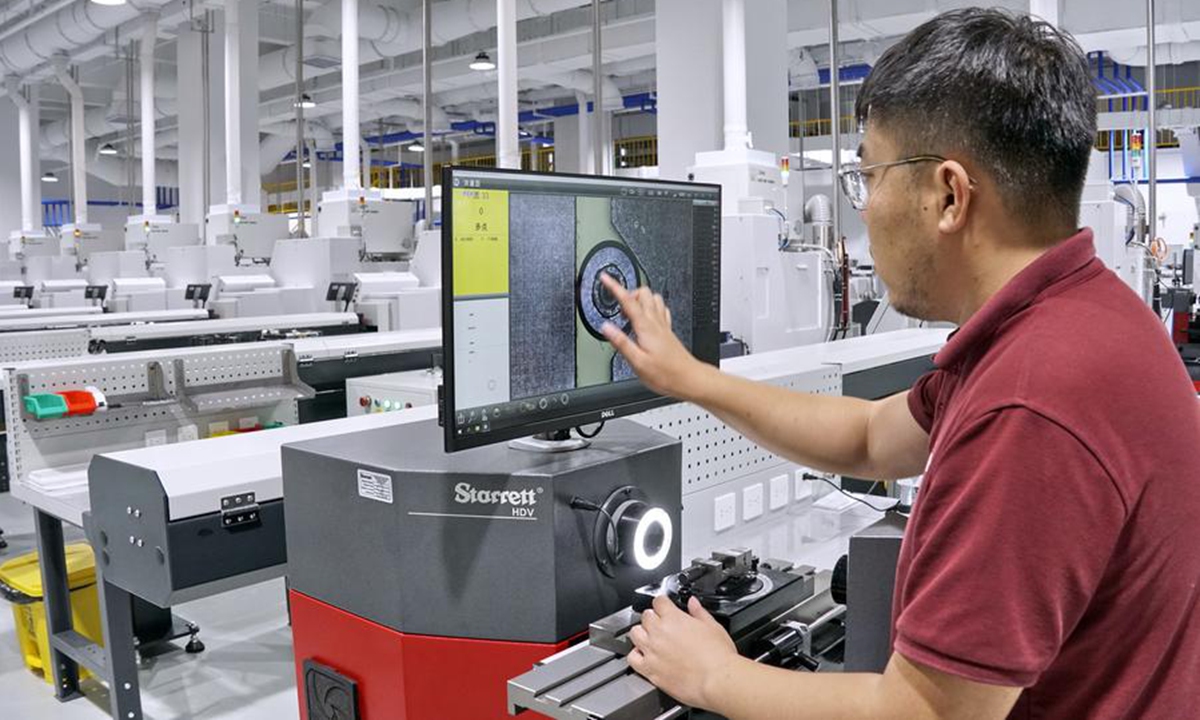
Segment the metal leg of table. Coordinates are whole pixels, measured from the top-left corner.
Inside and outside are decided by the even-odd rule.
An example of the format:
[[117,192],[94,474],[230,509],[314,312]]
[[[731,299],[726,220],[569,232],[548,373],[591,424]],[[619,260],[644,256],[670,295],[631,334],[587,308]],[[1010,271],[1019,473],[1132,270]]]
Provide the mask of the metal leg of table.
[[98,578],[102,622],[105,633],[105,647],[107,675],[110,691],[110,706],[113,720],[142,720],[142,715],[134,623],[132,598],[128,592],[104,579],[103,572],[98,566]]
[[[39,510],[35,510],[35,520],[48,634],[50,638],[73,633],[72,611],[66,562],[62,521]],[[52,643],[50,650],[50,667],[52,672],[56,696],[61,701],[67,701],[81,696],[79,689],[79,670],[77,662]]]

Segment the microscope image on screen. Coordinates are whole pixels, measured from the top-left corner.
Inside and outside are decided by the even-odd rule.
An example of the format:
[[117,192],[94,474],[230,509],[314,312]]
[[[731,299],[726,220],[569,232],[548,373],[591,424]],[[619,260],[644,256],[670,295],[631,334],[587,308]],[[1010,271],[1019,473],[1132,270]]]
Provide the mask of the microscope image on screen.
[[444,354],[450,358],[443,390],[447,449],[454,451],[539,433],[547,437],[668,402],[637,382],[636,374],[602,333],[607,323],[636,338],[636,329],[603,279],[610,278],[629,291],[644,287],[661,296],[671,311],[672,329],[690,351],[706,363],[719,362],[720,190],[718,186],[496,170],[449,168],[443,182],[452,188],[449,219],[443,226],[444,272],[450,280],[443,290]]
[[643,285],[662,295],[672,311],[672,327],[690,349],[693,323],[691,293],[693,216],[691,202],[659,199],[522,194],[510,195],[510,275],[521,280],[510,287],[510,361],[512,397],[531,397],[635,378],[627,362],[604,337],[600,329],[608,321],[630,334],[633,330],[615,298],[599,280],[605,273],[630,290]]

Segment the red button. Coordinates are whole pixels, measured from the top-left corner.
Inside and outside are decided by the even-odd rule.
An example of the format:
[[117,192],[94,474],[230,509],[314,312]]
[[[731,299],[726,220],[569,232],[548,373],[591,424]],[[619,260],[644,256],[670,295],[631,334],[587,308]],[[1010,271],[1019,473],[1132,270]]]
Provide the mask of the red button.
[[358,402],[361,407],[367,407],[370,405],[371,401],[369,396],[361,396]]

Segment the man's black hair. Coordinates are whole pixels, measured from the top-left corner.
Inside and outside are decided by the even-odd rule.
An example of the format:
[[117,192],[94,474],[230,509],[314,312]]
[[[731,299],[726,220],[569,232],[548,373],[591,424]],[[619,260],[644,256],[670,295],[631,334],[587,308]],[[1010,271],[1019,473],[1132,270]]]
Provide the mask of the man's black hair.
[[857,122],[883,128],[909,154],[931,153],[960,156],[971,161],[998,184],[1006,210],[1033,223],[1063,223],[1075,228],[1090,155],[1096,136],[1096,98],[1085,54],[1072,37],[1031,16],[992,9],[971,8],[944,13],[925,23],[884,52],[860,89],[856,104]]

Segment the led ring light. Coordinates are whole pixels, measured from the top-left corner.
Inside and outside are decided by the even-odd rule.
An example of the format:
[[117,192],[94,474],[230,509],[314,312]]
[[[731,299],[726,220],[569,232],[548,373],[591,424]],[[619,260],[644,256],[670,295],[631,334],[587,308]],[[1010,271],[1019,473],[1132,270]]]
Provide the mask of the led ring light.
[[[655,570],[661,566],[667,558],[673,541],[673,526],[669,515],[662,508],[654,507],[647,510],[637,522],[632,547],[635,564],[643,570]],[[656,526],[663,535],[657,551],[647,552],[646,542],[650,532]]]
[[662,566],[670,557],[674,541],[673,519],[663,508],[650,505],[649,498],[639,489],[633,486],[624,486],[613,491],[601,505],[585,505],[597,511],[593,532],[593,555],[599,569],[608,577],[615,577],[619,566],[631,566],[641,572],[652,571]]

